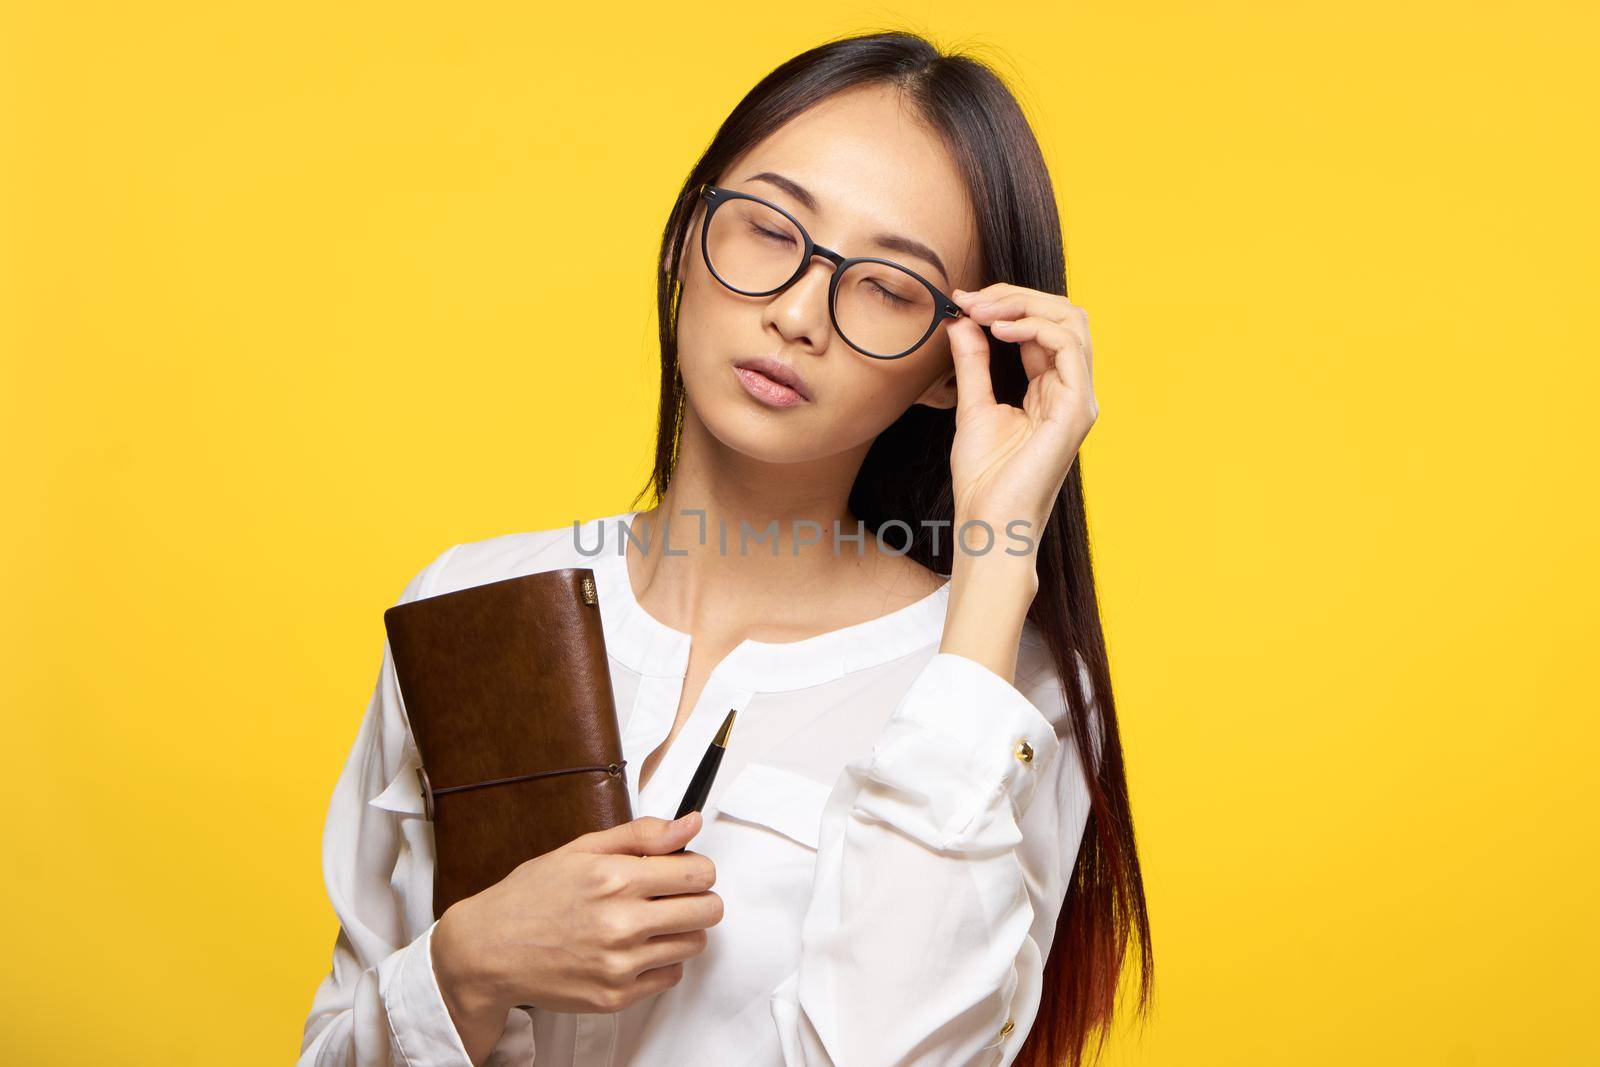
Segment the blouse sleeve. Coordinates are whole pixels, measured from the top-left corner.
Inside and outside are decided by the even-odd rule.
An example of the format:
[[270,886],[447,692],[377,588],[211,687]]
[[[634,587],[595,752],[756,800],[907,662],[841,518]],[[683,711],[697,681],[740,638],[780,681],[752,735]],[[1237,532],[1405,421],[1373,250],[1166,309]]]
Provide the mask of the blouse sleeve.
[[[333,791],[323,836],[323,869],[327,891],[339,924],[330,971],[317,987],[304,1028],[298,1067],[473,1067],[450,1016],[432,968],[431,937],[436,924],[417,910],[426,902],[405,899],[390,882],[411,843],[395,813],[370,804],[402,768],[408,737],[389,648],[386,640],[379,676],[355,740]],[[428,595],[452,548],[438,557],[408,582],[398,604]],[[405,931],[426,925],[419,935],[409,938]]]
[[850,1064],[899,1065],[1001,1065],[1011,1063],[1038,1010],[1042,971],[1089,814],[1089,788],[1065,717],[1066,703],[1054,668],[1037,671],[1014,686],[975,660],[942,651],[929,660],[895,708],[869,757],[848,763],[822,817],[812,896],[802,925],[800,964],[770,996],[786,1067]]

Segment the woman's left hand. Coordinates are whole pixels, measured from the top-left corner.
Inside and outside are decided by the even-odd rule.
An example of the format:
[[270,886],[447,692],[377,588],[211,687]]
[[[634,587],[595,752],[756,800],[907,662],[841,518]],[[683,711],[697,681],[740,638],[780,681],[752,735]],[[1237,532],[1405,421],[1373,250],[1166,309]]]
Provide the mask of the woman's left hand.
[[[1005,524],[1017,518],[1037,524],[1026,532],[1036,543],[1081,444],[1098,416],[1092,385],[1092,352],[1086,312],[1063,296],[1005,283],[996,283],[974,292],[956,291],[952,297],[967,314],[947,327],[957,378],[956,430],[951,458],[956,523],[979,519],[993,525],[996,539],[1006,536]],[[1021,407],[995,401],[990,373],[991,349],[980,325],[988,325],[995,339],[1017,343],[1029,382]]]

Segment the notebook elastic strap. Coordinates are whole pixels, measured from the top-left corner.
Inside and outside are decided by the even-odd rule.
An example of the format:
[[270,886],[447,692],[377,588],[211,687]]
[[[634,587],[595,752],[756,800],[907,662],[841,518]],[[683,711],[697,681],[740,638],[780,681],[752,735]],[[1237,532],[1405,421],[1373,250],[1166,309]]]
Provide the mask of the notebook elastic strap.
[[626,763],[624,759],[618,762],[602,765],[583,766],[550,770],[477,782],[437,788],[432,788],[424,767],[418,766],[417,772],[422,789],[427,818],[433,820],[434,797],[438,795],[513,783],[557,775],[601,771],[613,776],[620,774]]

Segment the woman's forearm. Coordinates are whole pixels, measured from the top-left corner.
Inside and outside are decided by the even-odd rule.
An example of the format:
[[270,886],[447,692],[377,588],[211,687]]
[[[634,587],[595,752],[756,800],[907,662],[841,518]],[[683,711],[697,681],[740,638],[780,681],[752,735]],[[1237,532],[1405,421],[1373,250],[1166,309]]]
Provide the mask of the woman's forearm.
[[1008,682],[1013,681],[1023,625],[1038,588],[1036,553],[1012,557],[997,547],[982,555],[965,554],[958,549],[952,572],[949,605],[939,651],[961,655],[982,664]]
[[485,982],[474,965],[474,950],[461,944],[461,924],[468,901],[462,900],[447,909],[435,928],[431,944],[434,972],[443,999],[471,1060],[475,1066],[484,1063],[503,1034],[509,1007],[495,1001],[487,991]]

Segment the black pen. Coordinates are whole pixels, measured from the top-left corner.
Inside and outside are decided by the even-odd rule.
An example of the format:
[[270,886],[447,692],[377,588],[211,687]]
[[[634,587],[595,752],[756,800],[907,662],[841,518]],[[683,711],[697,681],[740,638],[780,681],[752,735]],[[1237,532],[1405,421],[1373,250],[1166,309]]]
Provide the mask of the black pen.
[[[680,818],[689,812],[702,810],[725,752],[737,709],[731,709],[715,735],[694,774],[674,818]],[[674,852],[680,853],[686,850],[685,846]]]

